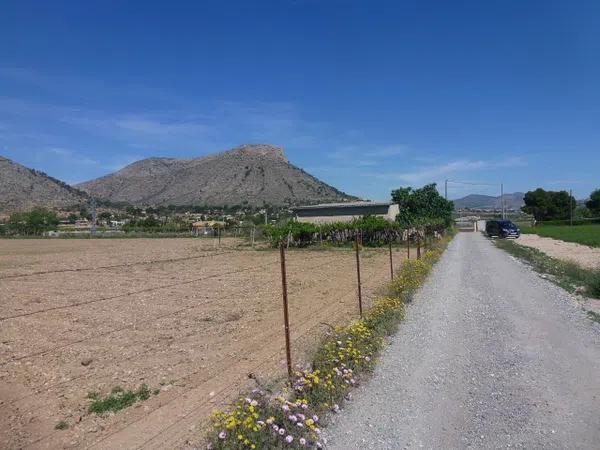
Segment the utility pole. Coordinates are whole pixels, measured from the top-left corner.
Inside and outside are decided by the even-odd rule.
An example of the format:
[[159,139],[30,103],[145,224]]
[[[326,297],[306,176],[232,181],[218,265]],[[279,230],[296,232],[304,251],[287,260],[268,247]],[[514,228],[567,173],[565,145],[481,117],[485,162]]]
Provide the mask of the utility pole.
[[504,200],[503,187],[503,183],[501,183],[501,210],[502,218],[504,221],[505,217],[505,213]]
[[573,200],[572,193],[572,189],[569,190],[570,212],[570,226],[573,226],[573,209],[572,198]]
[[96,222],[97,218],[96,207],[96,201],[94,197],[93,196],[91,202],[92,216],[91,235],[95,237],[96,231]]

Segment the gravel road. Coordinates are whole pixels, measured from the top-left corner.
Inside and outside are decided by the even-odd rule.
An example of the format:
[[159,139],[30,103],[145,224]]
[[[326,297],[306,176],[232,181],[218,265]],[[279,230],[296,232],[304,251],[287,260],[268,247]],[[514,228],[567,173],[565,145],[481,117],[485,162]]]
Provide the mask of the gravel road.
[[458,234],[407,311],[407,318],[385,352],[372,379],[359,389],[328,430],[329,448],[334,450],[428,448],[439,449],[488,448],[600,449],[600,326],[588,319],[566,292],[538,276],[526,266],[497,248],[479,233]]

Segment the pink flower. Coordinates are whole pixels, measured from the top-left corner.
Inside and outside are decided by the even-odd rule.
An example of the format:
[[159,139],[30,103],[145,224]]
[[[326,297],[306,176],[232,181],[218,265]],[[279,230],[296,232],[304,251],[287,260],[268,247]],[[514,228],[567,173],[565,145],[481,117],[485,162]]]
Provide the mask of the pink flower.
[[315,422],[318,422],[319,418],[317,415],[313,415],[312,417]]
[[304,438],[300,438],[299,441],[300,444],[304,446],[305,444],[306,446],[306,439]]
[[277,424],[273,424],[272,427],[275,432],[278,432],[279,430],[279,426]]
[[282,410],[286,412],[290,411],[289,410],[289,406],[287,404],[283,404],[285,405],[282,405]]
[[308,408],[308,405],[306,404],[302,404],[301,407],[304,411],[305,410]]
[[300,420],[304,421],[306,418],[307,417],[303,414],[299,414],[297,415]]
[[294,423],[298,421],[298,418],[294,415],[290,415],[289,417],[288,415],[288,419],[293,422],[294,422]]
[[279,434],[283,436],[285,434],[286,430],[284,428],[280,428],[278,432]]
[[207,445],[206,449],[208,450],[212,450],[213,449],[213,445],[212,442],[209,442]]
[[293,439],[294,439],[292,435],[288,435],[285,439],[287,443],[292,443]]
[[220,438],[218,439],[224,440],[227,436],[226,432],[225,431],[221,431],[218,436]]

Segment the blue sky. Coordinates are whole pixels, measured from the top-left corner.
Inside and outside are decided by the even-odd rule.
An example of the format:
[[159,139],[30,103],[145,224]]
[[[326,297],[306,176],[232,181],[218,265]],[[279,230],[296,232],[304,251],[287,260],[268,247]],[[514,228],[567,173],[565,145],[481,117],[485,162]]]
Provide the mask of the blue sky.
[[[508,1],[295,1],[93,2],[0,1],[0,154],[74,184],[114,171],[135,160],[151,156],[192,158],[246,143],[266,142],[284,147],[291,162],[347,192],[374,199],[387,199],[392,188],[436,182],[443,184],[445,178],[473,182],[504,183],[506,192],[536,188],[571,189],[581,199],[600,186],[600,1]],[[452,199],[469,192],[495,194],[498,187],[449,185]]]

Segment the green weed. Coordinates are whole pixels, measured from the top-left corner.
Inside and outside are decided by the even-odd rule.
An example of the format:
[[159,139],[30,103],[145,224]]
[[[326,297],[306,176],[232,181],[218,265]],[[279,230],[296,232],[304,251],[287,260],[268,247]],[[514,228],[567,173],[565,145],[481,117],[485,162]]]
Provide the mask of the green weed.
[[143,383],[137,391],[129,390],[125,391],[124,389],[118,386],[114,387],[109,395],[103,398],[96,392],[89,392],[88,397],[92,402],[88,409],[90,413],[94,413],[100,415],[110,412],[116,412],[126,408],[132,405],[138,401],[143,401],[150,398],[151,392],[147,385]]
[[54,428],[57,430],[64,430],[68,428],[69,426],[67,422],[63,420],[61,420],[56,424]]

